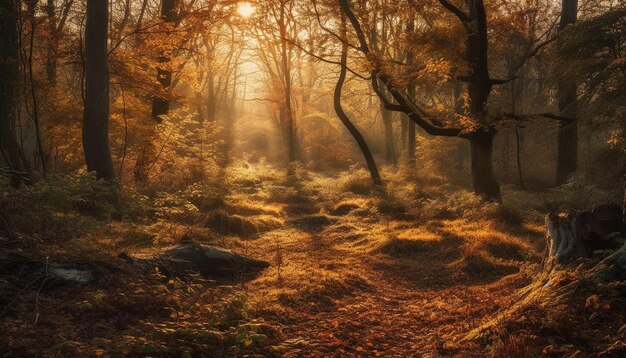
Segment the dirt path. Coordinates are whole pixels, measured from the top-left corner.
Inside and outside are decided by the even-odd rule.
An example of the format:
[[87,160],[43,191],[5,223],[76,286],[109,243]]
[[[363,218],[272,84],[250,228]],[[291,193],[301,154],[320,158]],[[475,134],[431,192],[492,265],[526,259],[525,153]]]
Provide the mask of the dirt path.
[[[247,286],[248,293],[263,316],[277,320],[283,325],[285,356],[431,356],[448,355],[481,356],[481,351],[475,344],[459,341],[466,333],[492,319],[501,307],[506,307],[515,299],[513,292],[527,282],[528,276],[517,269],[502,271],[498,263],[479,267],[483,272],[474,272],[473,260],[467,257],[476,235],[461,238],[439,234],[453,231],[446,225],[457,225],[453,222],[434,225],[426,225],[404,220],[384,220],[349,215],[332,218],[335,222],[318,233],[308,233],[297,225],[263,235],[251,245],[252,254],[274,263],[272,268]],[[513,267],[521,262],[491,256],[495,262]],[[504,234],[486,232],[485,236]]]

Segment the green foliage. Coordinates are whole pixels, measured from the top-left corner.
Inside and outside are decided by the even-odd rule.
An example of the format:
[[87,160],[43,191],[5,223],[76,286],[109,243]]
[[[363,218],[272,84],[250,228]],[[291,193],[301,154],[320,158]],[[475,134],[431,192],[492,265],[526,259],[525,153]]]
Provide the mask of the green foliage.
[[129,186],[121,192],[117,184],[96,179],[93,173],[76,173],[72,174],[55,174],[16,189],[6,185],[0,186],[2,193],[0,200],[0,207],[12,221],[17,231],[24,234],[35,234],[44,236],[60,237],[64,235],[76,235],[89,227],[86,223],[93,221],[104,221],[128,219],[136,220],[145,217],[149,211],[148,199]]
[[556,211],[562,211],[574,209],[581,210],[588,210],[596,206],[612,202],[619,202],[619,193],[602,189],[594,185],[589,185],[582,174],[576,174],[571,176],[569,180],[562,186],[551,191],[546,202],[547,207]]

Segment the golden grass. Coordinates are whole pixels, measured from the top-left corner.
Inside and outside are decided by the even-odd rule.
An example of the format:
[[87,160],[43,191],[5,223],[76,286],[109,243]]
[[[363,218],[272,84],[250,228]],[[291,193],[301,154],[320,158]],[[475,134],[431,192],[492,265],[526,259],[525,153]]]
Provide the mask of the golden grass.
[[[312,175],[303,183],[289,183],[281,176],[260,179],[249,169],[237,184],[250,189],[250,195],[227,195],[223,208],[208,215],[208,228],[165,221],[143,224],[113,223],[72,240],[63,250],[72,253],[106,251],[110,257],[119,251],[150,252],[186,239],[228,248],[271,263],[271,267],[249,282],[237,282],[233,291],[246,293],[246,308],[234,306],[236,324],[248,321],[241,313],[264,319],[266,324],[283,332],[272,336],[281,347],[280,353],[289,356],[316,355],[371,356],[442,355],[475,356],[488,352],[500,357],[535,356],[539,343],[529,334],[510,333],[524,313],[536,318],[556,308],[548,303],[555,298],[554,291],[543,290],[538,282],[519,292],[537,272],[543,246],[541,215],[481,202],[465,191],[424,200],[417,184],[411,182],[409,194],[404,195],[402,181],[393,179],[394,194],[372,193],[361,171],[338,179]],[[192,331],[163,336],[203,341],[213,338],[199,335],[203,323],[193,316],[199,308],[206,320],[210,315],[207,306],[197,307],[187,301],[178,302],[181,320],[162,318],[163,326],[175,331],[186,325],[193,327]],[[548,324],[553,330],[563,328],[553,316]],[[214,304],[213,297],[204,297],[197,302]]]
[[226,211],[221,209],[217,209],[208,214],[205,225],[208,228],[222,235],[234,235],[242,237],[248,237],[270,230],[280,227],[282,225],[282,221],[270,215],[259,215],[248,217],[236,214],[230,214]]

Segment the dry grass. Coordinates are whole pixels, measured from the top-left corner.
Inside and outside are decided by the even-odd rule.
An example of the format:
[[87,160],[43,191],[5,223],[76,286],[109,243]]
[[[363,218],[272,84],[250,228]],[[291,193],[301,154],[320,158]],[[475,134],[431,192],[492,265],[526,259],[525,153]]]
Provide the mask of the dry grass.
[[[208,228],[165,220],[136,224],[115,221],[72,239],[57,248],[45,246],[39,257],[88,257],[111,261],[126,271],[104,273],[105,280],[97,285],[43,293],[40,302],[43,325],[30,325],[36,291],[28,291],[2,322],[3,335],[12,339],[4,350],[32,349],[39,340],[39,351],[54,356],[89,355],[101,349],[108,354],[181,355],[185,349],[200,355],[210,349],[217,355],[356,356],[474,356],[517,357],[536,356],[548,349],[557,354],[570,352],[560,342],[577,342],[586,337],[603,340],[590,328],[599,321],[608,338],[591,350],[608,350],[617,340],[619,327],[603,326],[616,311],[603,307],[585,308],[588,292],[572,300],[560,298],[558,287],[566,284],[567,276],[546,290],[537,277],[544,240],[540,213],[513,205],[485,204],[466,191],[431,194],[426,199],[416,183],[405,183],[410,193],[403,192],[403,179],[394,178],[387,193],[371,191],[360,171],[334,179],[311,174],[289,179],[270,171],[262,177],[249,168],[234,171],[233,185],[243,187],[247,194],[226,196],[221,209],[209,213]],[[252,280],[237,282],[234,288],[204,281],[168,282],[154,273],[132,272],[116,255],[121,251],[147,253],[183,240],[191,240],[229,248],[271,263],[271,267]],[[572,321],[588,330],[578,338],[566,326]],[[598,302],[618,305],[620,301],[605,293]],[[122,318],[124,309],[139,311]],[[67,341],[78,342],[59,348],[52,348]],[[93,306],[86,311],[79,307],[86,302]]]
[[249,237],[270,230],[280,227],[283,223],[278,219],[269,215],[259,215],[248,217],[236,214],[230,214],[224,210],[215,210],[208,214],[205,225],[208,228],[222,235],[234,235],[242,237]]

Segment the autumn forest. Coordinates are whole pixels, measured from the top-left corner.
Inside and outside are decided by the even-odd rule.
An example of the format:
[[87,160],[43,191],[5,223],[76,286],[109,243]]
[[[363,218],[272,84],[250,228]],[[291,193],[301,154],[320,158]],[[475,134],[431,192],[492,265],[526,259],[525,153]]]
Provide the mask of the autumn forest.
[[0,357],[626,357],[626,4],[618,0],[0,0]]

